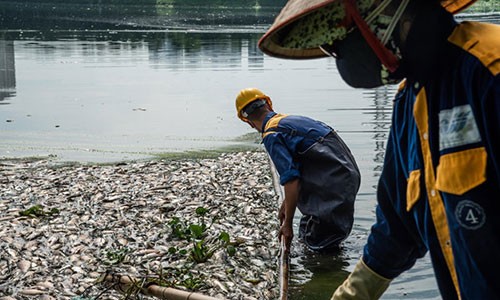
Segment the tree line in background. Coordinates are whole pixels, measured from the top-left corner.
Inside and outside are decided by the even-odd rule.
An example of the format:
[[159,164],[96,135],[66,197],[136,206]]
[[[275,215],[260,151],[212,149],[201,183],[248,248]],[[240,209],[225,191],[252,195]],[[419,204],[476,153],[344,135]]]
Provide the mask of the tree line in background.
[[231,7],[235,6],[239,7],[244,6],[255,7],[262,6],[260,7],[269,6],[275,7],[278,6],[283,6],[288,0],[24,0],[22,1],[8,1],[11,2],[34,3],[38,4],[45,3],[63,3],[67,5],[70,4],[77,4],[79,5],[83,4],[100,5],[98,4],[107,5],[169,5],[192,6],[204,6],[208,5],[213,6],[218,6]]
[[[235,7],[282,7],[286,4],[287,0],[36,0],[8,1],[0,0],[0,2],[8,2],[13,3],[17,2],[22,3],[46,4],[50,3],[57,4],[59,3],[67,5],[75,4],[76,5],[128,5],[177,6],[206,6]],[[500,0],[479,0],[466,11],[468,12],[500,12]]]

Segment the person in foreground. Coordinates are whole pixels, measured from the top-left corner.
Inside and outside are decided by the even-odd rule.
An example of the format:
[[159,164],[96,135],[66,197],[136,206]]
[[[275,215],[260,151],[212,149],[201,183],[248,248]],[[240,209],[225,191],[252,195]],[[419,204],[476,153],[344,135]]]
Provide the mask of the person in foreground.
[[377,299],[384,293],[392,280],[412,267],[418,259],[429,253],[442,299],[500,299],[500,286],[498,279],[500,264],[500,142],[500,26],[486,23],[465,21],[458,24],[453,15],[471,4],[475,0],[450,0],[443,2],[428,0],[341,0],[289,0],[270,29],[259,41],[259,48],[268,54],[285,58],[313,58],[328,55],[335,57],[340,76],[352,87],[371,88],[403,80],[394,100],[392,122],[383,168],[377,191],[376,223],[372,227],[361,258],[345,282],[337,288],[332,299]]
[[354,204],[356,195],[360,184],[360,174],[355,160],[347,146],[334,130],[324,123],[307,117],[279,114],[273,111],[271,98],[258,89],[254,88],[241,89],[236,98],[236,107],[238,117],[262,134],[263,142],[270,157],[280,176],[280,184],[284,186],[284,197],[279,213],[280,227],[279,238],[284,240],[285,251],[290,251],[290,247],[293,236],[293,218],[297,207],[303,215],[300,220],[299,237],[310,249],[317,251],[329,251],[338,249],[340,244],[349,234],[353,225]]

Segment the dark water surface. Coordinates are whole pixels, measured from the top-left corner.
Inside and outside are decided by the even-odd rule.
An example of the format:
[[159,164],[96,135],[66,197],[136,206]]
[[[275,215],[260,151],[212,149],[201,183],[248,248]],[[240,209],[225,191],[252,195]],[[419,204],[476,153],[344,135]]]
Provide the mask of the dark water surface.
[[[263,55],[256,46],[258,39],[269,26],[281,6],[242,6],[235,8],[220,7],[130,6],[81,5],[76,8],[66,4],[50,5],[35,4],[29,2],[0,2],[0,158],[35,156],[51,156],[62,161],[103,162],[147,158],[158,154],[171,152],[255,146],[254,131],[235,116],[234,98],[242,87],[258,87],[271,96],[276,111],[289,114],[301,114],[322,120],[336,129],[350,147],[362,171],[362,185],[357,199],[355,227],[341,252],[334,255],[317,255],[309,253],[296,243],[292,252],[291,299],[328,299],[338,284],[343,281],[358,259],[374,218],[375,188],[381,169],[391,114],[391,102],[396,86],[390,86],[374,90],[356,90],[349,87],[340,79],[333,60],[323,59],[300,61],[277,59]],[[429,260],[426,256],[413,268],[396,279],[384,295],[383,299],[440,299]],[[491,19],[498,22],[498,14]]]

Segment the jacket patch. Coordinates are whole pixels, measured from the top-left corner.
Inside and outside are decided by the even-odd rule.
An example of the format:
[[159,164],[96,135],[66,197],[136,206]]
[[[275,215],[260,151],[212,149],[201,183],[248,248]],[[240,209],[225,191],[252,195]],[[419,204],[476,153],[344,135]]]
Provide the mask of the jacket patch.
[[474,230],[478,229],[483,226],[486,220],[486,216],[482,207],[476,203],[472,201],[468,200],[462,200],[457,206],[455,210],[455,215],[458,222],[461,226],[467,229]]
[[470,105],[461,105],[463,106],[458,106],[451,109],[443,110],[439,113],[440,134],[439,138],[440,146],[440,151],[450,148],[476,143],[482,141]]

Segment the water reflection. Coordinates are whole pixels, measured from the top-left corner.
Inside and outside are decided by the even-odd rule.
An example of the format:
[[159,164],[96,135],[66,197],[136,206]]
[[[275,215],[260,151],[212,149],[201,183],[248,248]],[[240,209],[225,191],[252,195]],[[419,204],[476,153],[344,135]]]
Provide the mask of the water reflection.
[[[371,157],[371,159],[363,160],[357,157],[362,177],[362,182],[356,202],[355,219],[353,230],[340,252],[331,254],[323,254],[313,253],[304,248],[300,243],[295,242],[291,266],[293,270],[291,277],[291,299],[295,300],[304,299],[329,299],[337,286],[343,282],[361,255],[363,246],[368,234],[368,230],[375,220],[373,213],[376,202],[375,192],[377,183],[382,167],[392,112],[392,100],[397,87],[393,86],[386,86],[373,90],[363,90],[362,98],[366,100],[362,106],[329,109],[333,112],[356,111],[360,113],[360,124],[352,129],[343,131],[341,135],[351,134],[364,141],[362,157]],[[361,152],[355,147],[356,143],[351,143],[352,151]]]
[[373,150],[374,156],[373,160],[375,164],[373,171],[373,176],[378,178],[381,172],[386,148],[386,143],[391,122],[392,106],[392,100],[396,91],[397,86],[385,86],[380,88],[369,90],[364,92],[365,97],[371,100],[373,103],[370,108],[364,111],[364,113],[371,116],[371,121],[362,123],[370,126],[373,133],[371,140],[375,141]]
[[[254,141],[233,141],[248,129],[235,118],[232,104],[235,91],[252,84],[270,90],[277,97],[281,94],[289,98],[290,86],[300,82],[318,65],[328,69],[328,64],[317,62],[294,62],[284,65],[281,60],[265,57],[256,45],[261,33],[242,33],[224,29],[220,32],[198,32],[144,31],[60,31],[50,33],[53,40],[47,40],[36,32],[18,32],[10,39],[3,40],[13,45],[10,57],[15,58],[17,93],[11,98],[7,109],[0,111],[2,135],[1,156],[56,155],[62,159],[103,161],[150,157],[151,153],[217,148],[223,146],[247,146]],[[178,124],[182,124],[187,120],[191,120],[180,132]],[[286,82],[279,80],[284,74],[290,77]]]
[[8,104],[3,101],[12,97],[15,95],[16,81],[15,65],[14,50],[14,45],[13,41],[7,41],[0,39],[0,104]]
[[[183,69],[213,69],[226,69],[241,68],[245,62],[251,69],[259,69],[263,67],[264,55],[256,46],[260,35],[251,33],[243,34],[237,33],[229,34],[211,33],[149,32],[135,31],[137,32],[116,32],[107,36],[99,35],[99,39],[95,39],[96,33],[91,37],[87,34],[82,38],[68,40],[65,33],[55,34],[55,40],[21,39],[25,42],[17,41],[18,47],[23,47],[22,51],[32,55],[33,59],[42,60],[75,57],[97,61],[100,57],[124,62],[125,57],[130,64],[147,59],[152,68],[166,68],[174,70]],[[7,64],[14,63],[14,40],[2,40],[0,37],[2,54],[9,57],[4,58]]]
[[204,33],[192,33],[188,35],[181,33],[167,33],[162,41],[149,46],[150,58],[155,68],[184,69],[195,68],[210,69],[214,70],[242,68],[245,62],[249,68],[262,68],[264,59],[263,54],[256,46],[260,34],[240,34],[216,35]]
[[291,278],[289,293],[289,299],[294,300],[301,300],[316,299],[314,300],[330,299],[337,286],[343,282],[349,273],[346,269],[349,267],[348,257],[345,251],[329,254],[323,254],[313,253],[296,243],[293,247],[302,249],[296,250],[302,255],[297,255],[291,259]]
[[4,29],[13,30],[21,29],[25,30],[49,31],[66,30],[109,30],[138,29],[199,30],[216,30],[222,25],[245,31],[259,29],[259,31],[271,24],[274,18],[286,1],[282,0],[273,1],[267,0],[246,1],[242,0],[208,2],[194,0],[170,1],[144,0],[117,5],[110,3],[112,1],[91,1],[82,0],[69,3],[59,1],[13,1],[0,3],[0,27]]
[[[369,234],[365,231],[370,225],[366,221],[375,222],[374,214],[364,215],[367,212],[373,212],[376,201],[376,186],[382,170],[385,152],[391,123],[393,100],[398,86],[385,86],[380,88],[364,92],[364,96],[372,103],[368,109],[364,110],[364,114],[370,115],[370,121],[362,123],[368,126],[371,130],[372,135],[370,139],[373,146],[373,160],[371,176],[374,180],[370,182],[372,192],[361,196],[361,200],[358,204],[359,219],[363,221],[364,225],[360,226],[365,230],[362,234]],[[412,269],[395,279],[381,299],[438,299],[439,295],[436,284],[434,280],[434,275],[430,259],[426,256],[418,261]]]
[[[351,134],[355,136],[350,144],[353,151],[356,155],[362,176],[362,183],[356,200],[355,219],[353,230],[351,234],[345,242],[340,252],[331,254],[319,254],[310,252],[298,242],[294,241],[291,264],[291,280],[290,299],[294,300],[311,299],[329,299],[337,286],[343,282],[361,256],[371,226],[375,221],[374,211],[376,203],[376,187],[382,168],[391,121],[392,107],[392,101],[397,90],[397,86],[386,86],[376,89],[363,91],[362,96],[365,100],[362,106],[356,106],[329,110],[333,112],[356,111],[360,113],[358,126],[342,132],[343,136]],[[417,262],[413,268],[395,279],[381,299],[438,299],[439,295],[434,278],[430,260],[427,256]],[[358,139],[364,141],[363,147],[357,146]],[[298,224],[299,219],[297,216],[294,223]]]

